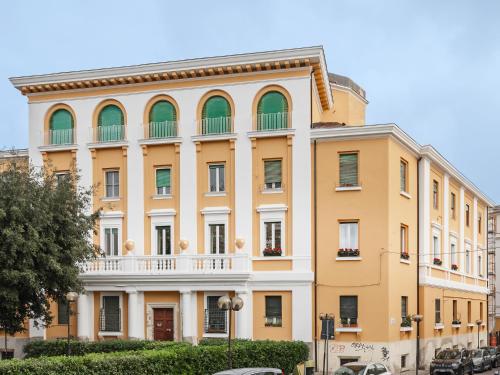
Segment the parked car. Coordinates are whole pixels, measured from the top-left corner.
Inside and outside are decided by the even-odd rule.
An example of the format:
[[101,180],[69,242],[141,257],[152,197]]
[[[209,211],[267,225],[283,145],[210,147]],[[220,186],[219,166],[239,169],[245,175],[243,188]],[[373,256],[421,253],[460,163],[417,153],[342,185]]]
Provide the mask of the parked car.
[[225,370],[212,375],[278,375],[276,374],[283,375],[284,371],[279,369],[273,368],[240,368],[242,369],[237,369]]
[[495,368],[499,366],[500,364],[500,348],[494,347],[484,347],[480,349],[482,349],[486,350],[489,354],[492,366],[493,367]]
[[482,372],[484,371],[492,368],[491,357],[488,350],[483,349],[476,349],[472,351],[472,359],[474,367],[474,371],[477,372]]
[[441,374],[452,374],[456,375],[473,374],[474,370],[473,366],[473,362],[469,351],[464,349],[447,349],[440,351],[432,361],[430,365],[430,375]]
[[366,362],[351,362],[345,364],[335,371],[333,375],[391,375],[387,368],[382,364],[378,363]]

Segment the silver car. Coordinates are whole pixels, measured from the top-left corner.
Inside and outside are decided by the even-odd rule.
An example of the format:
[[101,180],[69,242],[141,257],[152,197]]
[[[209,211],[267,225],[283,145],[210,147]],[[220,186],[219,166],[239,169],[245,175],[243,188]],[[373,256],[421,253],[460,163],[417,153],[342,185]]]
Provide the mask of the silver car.
[[335,371],[333,375],[391,375],[388,369],[383,364],[370,362],[350,362],[345,364]]
[[237,369],[225,370],[212,375],[275,375],[280,374],[278,375],[283,375],[284,373],[282,370],[274,368],[244,368],[240,369]]

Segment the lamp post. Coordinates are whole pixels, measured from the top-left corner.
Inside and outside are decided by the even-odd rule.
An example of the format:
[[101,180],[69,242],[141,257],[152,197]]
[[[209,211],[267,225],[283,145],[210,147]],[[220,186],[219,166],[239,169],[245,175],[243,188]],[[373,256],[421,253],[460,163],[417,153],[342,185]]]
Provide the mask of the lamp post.
[[477,346],[479,350],[480,344],[480,327],[483,322],[482,320],[478,319],[479,320],[475,320],[477,321],[475,322],[478,328],[478,346]]
[[71,355],[70,340],[70,311],[71,313],[70,306],[71,302],[75,302],[76,301],[78,297],[78,293],[69,291],[66,295],[65,298],[66,298],[67,306],[68,325],[67,330],[67,355],[69,356]]
[[414,314],[411,318],[417,325],[416,346],[416,375],[418,375],[419,366],[420,358],[420,323],[423,319],[423,315],[418,314]]
[[231,340],[231,331],[232,311],[238,311],[242,309],[243,305],[243,300],[239,297],[234,297],[230,298],[229,296],[221,296],[218,300],[218,305],[219,309],[224,311],[228,311],[229,317],[228,340],[228,368],[232,370],[232,361]]
[[322,322],[322,327],[321,338],[324,338],[325,342],[324,346],[323,367],[323,375],[325,375],[328,371],[329,362],[328,353],[328,341],[330,337],[334,339],[333,325],[334,327],[334,319],[335,319],[333,314],[325,313],[320,313],[319,318]]

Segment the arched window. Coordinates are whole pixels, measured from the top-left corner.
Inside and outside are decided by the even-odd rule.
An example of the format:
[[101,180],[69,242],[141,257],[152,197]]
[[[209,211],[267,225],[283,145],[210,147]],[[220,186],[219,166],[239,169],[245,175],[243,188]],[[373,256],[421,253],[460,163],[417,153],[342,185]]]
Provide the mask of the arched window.
[[231,126],[232,122],[231,115],[231,108],[229,102],[223,96],[213,96],[208,99],[203,106],[202,117],[202,134],[210,134],[227,133],[231,132]]
[[98,118],[98,140],[103,142],[123,140],[124,138],[124,116],[122,111],[117,105],[110,104],[101,109]]
[[271,91],[263,95],[258,104],[257,111],[257,130],[275,130],[288,128],[288,104],[287,100],[283,94],[277,91]]
[[74,122],[73,117],[69,111],[65,109],[58,109],[52,114],[50,118],[49,128],[49,134],[50,144],[74,144],[73,136],[73,132]]
[[149,138],[163,138],[175,136],[177,135],[176,127],[176,123],[177,117],[176,110],[173,104],[168,101],[164,100],[160,100],[153,105],[149,113]]

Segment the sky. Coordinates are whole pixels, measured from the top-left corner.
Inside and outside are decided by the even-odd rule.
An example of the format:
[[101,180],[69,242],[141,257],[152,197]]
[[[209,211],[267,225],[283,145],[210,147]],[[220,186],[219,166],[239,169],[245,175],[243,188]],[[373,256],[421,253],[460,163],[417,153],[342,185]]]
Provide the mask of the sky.
[[494,201],[500,203],[500,47],[500,0],[386,0],[284,1],[261,0],[243,1],[165,1],[141,0],[99,1],[89,0],[57,1],[0,1],[0,148],[26,147],[28,142],[27,101],[8,81],[8,77],[115,66],[319,45],[324,47],[329,71],[349,76],[366,90],[368,99],[367,124],[395,123],[422,144],[431,144]]

